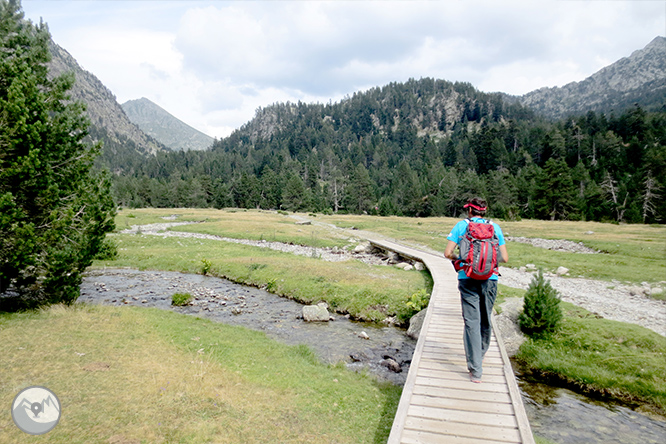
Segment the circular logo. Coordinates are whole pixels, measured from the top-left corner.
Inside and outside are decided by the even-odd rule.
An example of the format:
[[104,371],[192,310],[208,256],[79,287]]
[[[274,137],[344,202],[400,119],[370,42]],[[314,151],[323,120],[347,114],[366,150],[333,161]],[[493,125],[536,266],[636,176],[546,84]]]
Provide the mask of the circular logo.
[[56,395],[47,388],[39,386],[32,386],[22,390],[15,398],[12,407],[12,418],[16,426],[24,432],[33,435],[39,435],[44,434],[50,431],[58,424],[61,414],[61,405]]

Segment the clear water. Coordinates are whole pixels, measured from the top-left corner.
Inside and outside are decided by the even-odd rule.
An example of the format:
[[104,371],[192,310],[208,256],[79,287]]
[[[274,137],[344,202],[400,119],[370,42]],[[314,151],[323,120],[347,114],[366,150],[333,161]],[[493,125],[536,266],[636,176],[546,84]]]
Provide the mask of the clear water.
[[666,444],[666,418],[659,419],[642,414],[622,405],[596,400],[564,388],[553,387],[533,380],[518,379],[525,407],[533,433],[554,443],[565,444]]

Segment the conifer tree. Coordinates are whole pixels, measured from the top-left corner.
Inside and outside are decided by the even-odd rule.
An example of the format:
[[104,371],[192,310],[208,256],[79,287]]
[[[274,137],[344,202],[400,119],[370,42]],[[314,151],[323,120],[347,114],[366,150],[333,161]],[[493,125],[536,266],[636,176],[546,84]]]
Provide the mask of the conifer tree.
[[563,316],[557,291],[551,286],[550,282],[545,280],[542,270],[539,270],[538,274],[534,276],[525,294],[523,312],[520,314],[518,319],[521,330],[530,336],[537,337],[549,334],[555,332],[558,328]]
[[75,79],[69,74],[49,81],[47,63],[50,58],[48,44],[50,37],[47,26],[43,23],[36,25],[25,19],[18,0],[0,0],[0,294],[9,290],[16,298],[0,298],[0,302],[16,304],[3,309],[8,309],[52,303],[71,303],[78,297],[81,274],[100,250],[106,233],[113,229],[115,206],[110,194],[110,183],[107,176],[92,170],[93,161],[99,150],[99,146],[91,146],[83,142],[88,124],[81,104],[70,101],[67,93]]

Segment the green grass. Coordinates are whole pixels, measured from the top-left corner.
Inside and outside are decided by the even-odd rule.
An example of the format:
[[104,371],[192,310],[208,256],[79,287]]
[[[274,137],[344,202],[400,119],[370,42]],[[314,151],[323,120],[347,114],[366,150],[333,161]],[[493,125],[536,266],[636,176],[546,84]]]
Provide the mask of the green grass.
[[538,376],[548,378],[585,392],[623,401],[647,404],[648,410],[652,410],[662,415],[666,414],[666,338],[648,329],[634,325],[600,318],[577,306],[562,302],[565,316],[559,332],[547,338],[535,340],[530,339],[522,345],[515,358]]
[[[663,281],[666,274],[666,225],[621,225],[585,222],[524,220],[518,222],[498,221],[506,235],[516,237],[526,237],[550,239],[564,239],[582,243],[586,246],[603,252],[603,254],[582,254],[551,251],[515,242],[509,242],[507,246],[510,258],[509,266],[515,268],[531,263],[547,271],[553,271],[562,265],[570,270],[570,275],[610,281],[615,280],[633,283],[649,282],[654,284]],[[392,238],[426,246],[442,252],[445,248],[447,234],[459,219],[447,218],[434,218],[420,219],[416,218],[361,216],[347,215],[343,216],[318,216],[319,220],[347,228],[351,227],[376,232]]]
[[70,307],[55,306],[45,310],[0,316],[0,375],[0,404],[8,406],[21,389],[31,385],[44,385],[56,393],[62,405],[62,419],[54,430],[43,436],[28,436],[12,425],[9,413],[0,417],[0,432],[3,443],[43,442],[56,443],[122,442],[161,443],[239,443],[291,442],[296,443],[378,443],[386,441],[400,394],[400,387],[378,383],[370,377],[321,364],[307,348],[282,345],[269,339],[262,333],[156,309],[77,305]]
[[[582,243],[586,246],[603,252],[603,254],[582,254],[551,251],[511,241],[508,245],[510,261],[507,265],[516,268],[532,263],[546,271],[553,271],[562,265],[570,270],[570,275],[602,280],[635,283],[647,282],[655,284],[662,281],[666,275],[666,226],[656,225],[623,225],[583,222],[525,220],[521,221],[499,221],[506,235],[517,237],[535,237],[549,239],[564,239]],[[301,215],[316,221],[334,225],[349,230],[335,232],[316,225],[297,225],[293,218],[273,212],[254,210],[143,209],[121,211],[117,218],[118,229],[123,229],[135,224],[165,222],[160,217],[179,214],[177,221],[206,220],[203,224],[175,227],[173,231],[188,231],[237,238],[285,242],[318,247],[347,246],[355,244],[349,237],[356,237],[352,228],[371,231],[407,243],[421,245],[442,252],[446,244],[446,236],[458,220],[453,218],[419,218],[346,215]]]
[[[340,313],[348,313],[355,318],[372,321],[380,321],[391,315],[400,315],[409,309],[406,304],[410,296],[420,290],[430,291],[432,282],[428,272],[406,271],[392,267],[372,266],[354,260],[338,263],[261,248],[218,241],[187,238],[167,238],[138,234],[115,234],[111,235],[118,246],[119,257],[112,261],[96,261],[95,267],[120,267],[198,273],[202,272],[202,259],[208,261],[207,275],[223,277],[238,283],[265,288],[274,293],[306,303],[328,302],[331,308]],[[379,306],[387,306],[383,311],[375,310]]]
[[[175,227],[171,230],[216,235],[236,239],[265,240],[263,241],[291,243],[316,247],[342,247],[350,245],[348,237],[341,234],[337,235],[333,234],[327,229],[314,225],[298,225],[296,219],[289,216],[270,211],[254,210],[236,210],[232,209],[222,210],[188,209],[135,209],[120,211],[116,219],[117,231],[123,230],[133,225],[141,225],[155,223],[195,221],[205,221],[205,223]],[[162,218],[176,214],[178,217],[172,221]]]

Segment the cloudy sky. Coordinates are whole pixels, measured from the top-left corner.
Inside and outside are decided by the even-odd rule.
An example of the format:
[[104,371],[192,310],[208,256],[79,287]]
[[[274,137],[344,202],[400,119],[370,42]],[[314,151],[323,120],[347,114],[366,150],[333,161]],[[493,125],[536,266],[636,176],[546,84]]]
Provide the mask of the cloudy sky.
[[544,86],[559,86],[582,79],[666,34],[666,0],[572,0],[282,1],[22,0],[25,16],[37,23],[41,18],[48,24],[54,41],[72,54],[82,67],[97,76],[116,96],[119,102],[146,97],[188,124],[214,137],[223,138],[252,118],[256,109],[278,102],[294,101],[329,103],[370,87],[425,77],[468,82],[484,92],[500,91],[520,95]]

